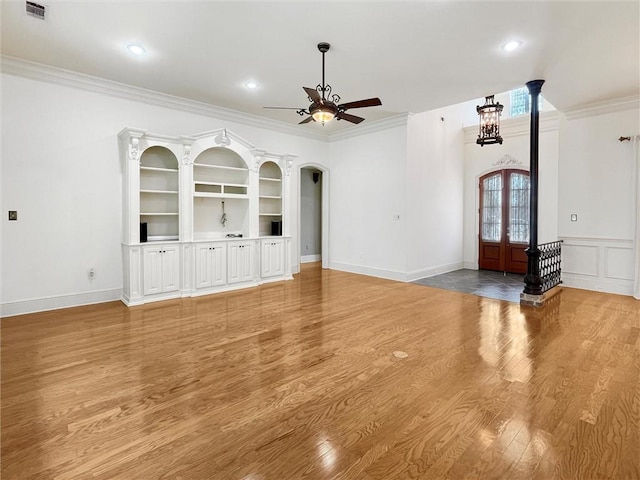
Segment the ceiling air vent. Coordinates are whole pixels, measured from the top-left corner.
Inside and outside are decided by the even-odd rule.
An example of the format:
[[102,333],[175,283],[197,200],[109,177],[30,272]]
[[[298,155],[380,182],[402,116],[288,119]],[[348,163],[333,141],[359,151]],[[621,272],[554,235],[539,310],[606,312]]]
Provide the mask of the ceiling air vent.
[[31,1],[26,1],[26,14],[45,20],[45,6]]

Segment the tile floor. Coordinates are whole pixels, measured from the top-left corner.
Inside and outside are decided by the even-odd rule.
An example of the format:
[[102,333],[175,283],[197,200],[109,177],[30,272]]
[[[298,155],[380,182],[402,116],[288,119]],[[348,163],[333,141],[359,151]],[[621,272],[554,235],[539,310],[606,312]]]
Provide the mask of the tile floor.
[[417,280],[412,283],[468,293],[479,296],[504,300],[516,303],[520,303],[520,293],[522,293],[524,286],[524,275],[481,270],[464,269]]

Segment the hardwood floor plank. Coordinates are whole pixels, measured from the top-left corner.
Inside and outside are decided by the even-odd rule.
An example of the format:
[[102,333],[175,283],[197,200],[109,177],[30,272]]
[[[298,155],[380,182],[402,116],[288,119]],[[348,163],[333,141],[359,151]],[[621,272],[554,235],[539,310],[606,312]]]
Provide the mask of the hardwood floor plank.
[[[281,480],[290,479],[381,480],[409,478],[592,479],[640,478],[640,302],[628,297],[566,289],[540,309],[433,288],[327,270],[308,263],[295,280],[211,296],[175,300],[131,308],[116,302],[1,319],[1,471],[3,479],[196,479]],[[408,358],[394,358],[393,351],[408,352]]]

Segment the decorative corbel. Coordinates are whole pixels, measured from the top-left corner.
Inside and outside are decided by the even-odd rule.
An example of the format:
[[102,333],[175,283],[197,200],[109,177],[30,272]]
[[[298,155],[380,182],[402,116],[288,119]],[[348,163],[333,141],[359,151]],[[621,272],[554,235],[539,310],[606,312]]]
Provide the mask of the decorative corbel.
[[214,138],[215,143],[220,146],[225,148],[229,146],[231,144],[231,140],[230,139],[227,135],[227,133],[226,129],[222,129],[224,130]]
[[134,137],[130,139],[128,156],[130,161],[134,161],[139,164],[140,164],[139,140],[139,138],[135,137]]
[[295,155],[288,154],[283,156],[285,163],[285,172],[287,176],[289,176],[293,165],[294,160],[297,156]]
[[266,151],[261,149],[253,149],[252,148],[251,153],[254,159],[253,171],[257,173],[259,172],[259,170],[260,164],[263,158],[266,153]]
[[192,162],[190,158],[191,145],[183,145],[183,156],[182,161],[183,165],[187,166],[191,164]]

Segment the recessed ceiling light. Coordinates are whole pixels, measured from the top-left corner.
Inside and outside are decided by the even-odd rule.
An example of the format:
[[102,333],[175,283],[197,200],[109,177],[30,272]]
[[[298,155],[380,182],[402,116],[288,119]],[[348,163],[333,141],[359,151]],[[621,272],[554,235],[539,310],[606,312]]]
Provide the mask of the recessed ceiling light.
[[257,88],[258,86],[257,82],[253,81],[249,81],[244,84],[246,88],[247,88],[252,90]]
[[141,45],[137,44],[129,44],[128,46],[127,44],[127,49],[133,54],[137,56],[142,56],[146,54],[146,50]]
[[510,52],[516,49],[522,45],[522,41],[511,41],[502,45],[502,49],[507,52]]

